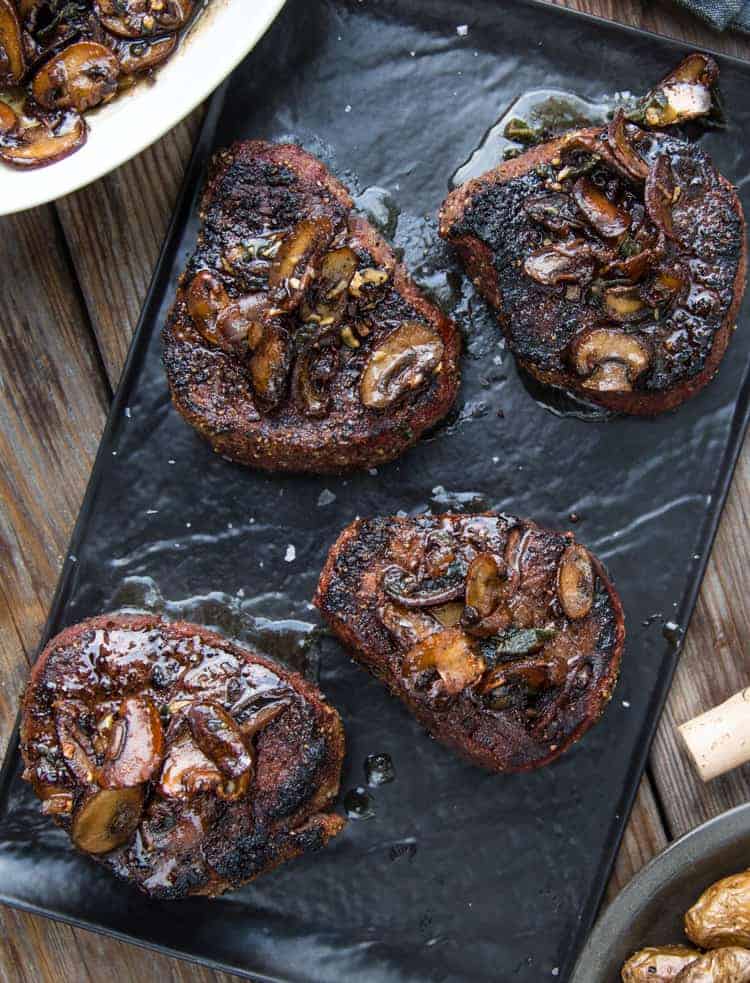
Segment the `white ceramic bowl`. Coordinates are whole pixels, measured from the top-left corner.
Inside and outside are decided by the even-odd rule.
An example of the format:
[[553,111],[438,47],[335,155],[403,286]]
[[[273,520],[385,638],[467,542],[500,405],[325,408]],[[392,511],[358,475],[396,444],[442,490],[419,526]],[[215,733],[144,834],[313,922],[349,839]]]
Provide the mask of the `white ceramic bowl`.
[[0,163],[0,215],[27,209],[63,196],[101,177],[140,152],[174,126],[214,90],[254,46],[283,6],[286,0],[212,0],[170,60],[157,71],[155,83],[142,82],[100,109],[86,115],[90,130],[86,144],[70,156],[56,163],[35,170],[21,171]]

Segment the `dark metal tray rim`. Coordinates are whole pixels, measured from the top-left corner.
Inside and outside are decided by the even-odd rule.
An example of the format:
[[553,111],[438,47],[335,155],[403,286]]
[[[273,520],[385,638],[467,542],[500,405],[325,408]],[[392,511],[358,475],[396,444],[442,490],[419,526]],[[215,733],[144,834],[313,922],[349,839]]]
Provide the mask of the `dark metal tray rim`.
[[[70,557],[74,556],[95,503],[99,474],[106,459],[104,448],[119,416],[127,405],[132,370],[145,351],[142,341],[159,306],[180,241],[179,232],[191,215],[201,190],[203,173],[213,145],[213,138],[224,103],[229,82],[228,78],[212,96],[186,171],[128,351],[100,441],[82,504],[72,532],[66,557],[36,652],[40,653],[52,634],[64,607],[74,567]],[[677,614],[687,629],[694,610],[742,447],[742,438],[750,425],[750,364],[736,399],[736,408],[743,408],[739,422],[735,413],[732,423],[732,440],[722,466],[722,479],[716,507],[707,517],[705,539],[706,547],[698,564],[696,577]],[[254,972],[246,967],[216,961],[98,925],[88,919],[65,915],[8,895],[0,889],[0,904],[135,945],[141,948],[264,983],[294,983],[291,979]],[[655,32],[622,24],[584,12],[554,5],[547,0],[520,0],[524,5],[537,8],[548,16],[552,15],[588,23],[595,29],[602,25],[632,38],[633,42],[657,40],[663,42],[665,37]],[[683,633],[675,658],[664,674],[662,684],[653,701],[650,726],[637,756],[632,760],[630,771],[639,777],[644,773],[651,747],[671,685],[684,641]],[[602,877],[598,890],[581,916],[572,950],[578,955],[594,924],[606,887],[606,878]],[[6,781],[18,754],[19,722],[17,718],[0,771],[0,786]],[[603,868],[610,874],[620,847],[626,824],[622,824],[621,831],[612,844]],[[723,62],[746,70],[748,66],[742,59],[699,45],[701,51],[716,55]],[[637,794],[639,781],[631,781],[625,812],[630,816]],[[670,37],[668,41],[678,50],[689,52],[699,47]],[[696,830],[669,844],[666,850],[673,850]],[[560,979],[566,979],[573,965],[560,969]],[[659,860],[660,854],[647,865],[646,871]],[[733,813],[746,807],[738,806]]]

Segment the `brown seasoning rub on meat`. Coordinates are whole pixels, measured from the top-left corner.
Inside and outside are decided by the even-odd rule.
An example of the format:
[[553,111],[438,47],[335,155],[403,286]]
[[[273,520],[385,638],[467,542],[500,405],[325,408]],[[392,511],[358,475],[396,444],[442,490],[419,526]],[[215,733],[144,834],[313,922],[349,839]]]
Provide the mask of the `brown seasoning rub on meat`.
[[577,741],[600,716],[610,698],[618,675],[625,634],[621,603],[600,562],[568,534],[551,533],[529,521],[495,514],[455,515],[358,519],[344,530],[330,552],[314,600],[329,625],[351,654],[398,696],[433,736],[484,768],[499,772],[526,771],[551,762]]
[[396,458],[449,411],[459,386],[459,336],[454,324],[420,293],[387,244],[367,221],[353,214],[350,195],[321,162],[297,146],[254,141],[236,144],[215,158],[203,200],[198,246],[183,276],[163,334],[164,362],[175,407],[212,445],[216,452],[241,463],[270,470],[332,472],[375,465]]
[[340,718],[315,687],[302,677],[199,626],[182,622],[168,623],[151,615],[104,615],[69,628],[50,641],[33,668],[22,705],[21,742],[25,779],[31,782],[46,814],[69,833],[74,843],[120,877],[155,898],[174,899],[196,894],[214,896],[239,886],[301,854],[322,847],[343,828],[344,820],[329,810],[338,790],[345,743]]
[[627,123],[620,112],[607,129],[592,128],[575,131],[537,146],[453,191],[442,206],[440,234],[455,246],[470,277],[497,314],[512,351],[521,366],[539,380],[619,412],[650,416],[672,409],[700,390],[715,374],[729,342],[745,286],[746,270],[745,220],[736,191],[698,147],[671,133],[646,131]]

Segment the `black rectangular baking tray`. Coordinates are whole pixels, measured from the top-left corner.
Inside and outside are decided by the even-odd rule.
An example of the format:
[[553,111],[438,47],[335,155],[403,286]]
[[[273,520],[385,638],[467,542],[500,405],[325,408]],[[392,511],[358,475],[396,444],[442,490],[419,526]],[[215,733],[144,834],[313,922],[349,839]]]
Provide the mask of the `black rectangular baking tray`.
[[[594,99],[616,90],[641,91],[683,56],[680,44],[531,2],[291,0],[269,33],[213,101],[118,389],[45,635],[87,616],[123,606],[146,607],[211,625],[255,644],[315,677],[342,714],[349,741],[343,789],[362,783],[364,756],[381,750],[393,756],[397,779],[374,791],[374,819],[352,823],[330,847],[222,899],[163,904],[147,901],[71,850],[65,836],[44,818],[20,777],[15,736],[0,779],[0,899],[6,903],[262,980],[368,981],[565,980],[600,902],[679,653],[681,632],[663,625],[689,620],[749,416],[747,304],[717,380],[678,412],[658,419],[592,422],[552,413],[528,394],[489,314],[436,236],[435,216],[452,174],[517,95],[546,85]],[[397,463],[348,478],[274,477],[243,470],[213,455],[171,409],[161,366],[159,331],[196,231],[196,200],[211,149],[249,136],[300,139],[357,192],[377,186],[362,199],[382,217],[419,281],[454,314],[466,333],[463,386],[455,416]],[[460,761],[424,734],[409,715],[320,631],[309,601],[328,546],[355,514],[490,508],[508,510],[560,528],[577,512],[576,535],[604,557],[622,594],[630,630],[621,681],[603,722],[557,764],[534,775],[496,778]],[[720,58],[728,127],[698,136],[750,205],[749,66]]]

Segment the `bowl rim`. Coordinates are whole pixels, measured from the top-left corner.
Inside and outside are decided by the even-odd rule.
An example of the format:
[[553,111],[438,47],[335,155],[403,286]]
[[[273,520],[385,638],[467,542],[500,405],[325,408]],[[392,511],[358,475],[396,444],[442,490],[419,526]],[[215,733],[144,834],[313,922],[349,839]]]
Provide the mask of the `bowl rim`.
[[732,845],[741,834],[750,835],[750,803],[743,803],[713,817],[677,838],[639,870],[600,915],[576,961],[570,979],[570,983],[596,983],[597,978],[591,972],[597,969],[602,954],[611,948],[612,939],[620,934],[623,925],[631,923],[643,906],[665,887],[674,875],[708,854]]
[[[282,9],[287,0],[253,0],[252,10],[246,9],[246,0],[214,0],[200,16],[211,21],[204,26],[199,20],[182,46],[157,73],[153,89],[145,82],[85,117],[89,126],[88,140],[84,146],[65,159],[41,168],[22,171],[0,163],[0,216],[9,215],[57,200],[103,177],[140,153],[177,125],[214,91],[252,49]],[[195,61],[201,65],[194,87],[184,86],[185,73]],[[112,139],[116,127],[120,132]]]

